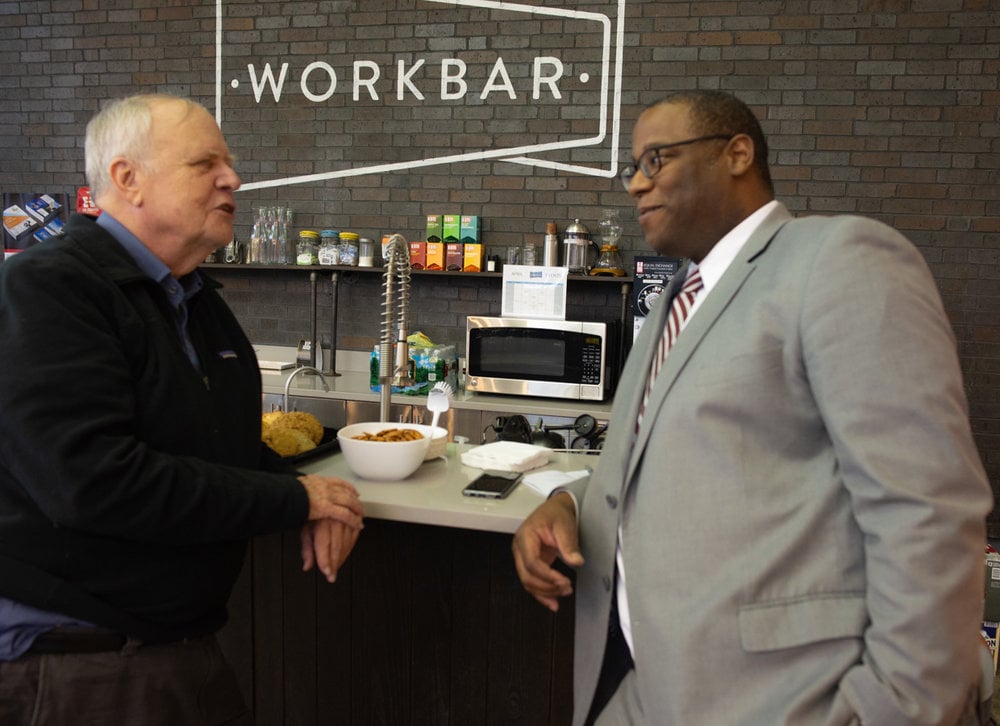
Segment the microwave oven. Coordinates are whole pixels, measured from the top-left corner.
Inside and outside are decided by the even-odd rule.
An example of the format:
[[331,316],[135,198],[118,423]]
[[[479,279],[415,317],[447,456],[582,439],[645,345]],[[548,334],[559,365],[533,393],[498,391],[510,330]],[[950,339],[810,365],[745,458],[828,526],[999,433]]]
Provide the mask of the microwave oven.
[[469,316],[467,321],[465,389],[474,392],[603,401],[610,392],[610,374],[614,361],[612,338],[608,323],[499,317]]

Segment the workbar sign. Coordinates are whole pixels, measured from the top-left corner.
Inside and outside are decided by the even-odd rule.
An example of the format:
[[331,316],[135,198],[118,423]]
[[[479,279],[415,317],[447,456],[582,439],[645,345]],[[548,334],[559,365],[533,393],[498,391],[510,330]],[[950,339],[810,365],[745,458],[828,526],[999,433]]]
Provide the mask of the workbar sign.
[[216,118],[240,157],[245,189],[281,186],[469,161],[495,160],[603,177],[614,177],[618,164],[624,0],[613,3],[513,3],[488,0],[413,0],[408,3],[318,3],[330,15],[294,16],[284,9],[295,5],[216,0]]

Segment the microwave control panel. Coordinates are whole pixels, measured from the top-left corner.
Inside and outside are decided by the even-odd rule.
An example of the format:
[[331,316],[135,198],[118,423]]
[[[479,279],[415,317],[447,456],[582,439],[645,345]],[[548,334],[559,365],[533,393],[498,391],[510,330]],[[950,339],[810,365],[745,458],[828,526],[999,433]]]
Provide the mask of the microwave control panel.
[[581,376],[583,384],[589,384],[593,385],[600,384],[602,371],[601,348],[600,342],[586,343],[582,346],[581,354],[582,358],[582,365]]

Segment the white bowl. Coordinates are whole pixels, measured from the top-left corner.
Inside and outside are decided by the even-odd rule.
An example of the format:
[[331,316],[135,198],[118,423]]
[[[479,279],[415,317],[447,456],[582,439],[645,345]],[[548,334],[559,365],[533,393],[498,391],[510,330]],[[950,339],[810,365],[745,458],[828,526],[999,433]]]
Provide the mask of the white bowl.
[[[350,469],[357,475],[367,479],[391,481],[404,479],[413,473],[423,462],[431,443],[430,427],[425,425],[387,422],[362,422],[340,428],[337,433],[340,448]],[[423,434],[422,438],[409,441],[388,442],[359,440],[354,437],[367,433],[371,435],[390,428],[415,429]]]
[[[433,431],[432,438],[424,458],[425,461],[440,457],[445,456],[448,439],[448,430],[440,426],[434,426]],[[431,429],[430,425],[425,428]]]

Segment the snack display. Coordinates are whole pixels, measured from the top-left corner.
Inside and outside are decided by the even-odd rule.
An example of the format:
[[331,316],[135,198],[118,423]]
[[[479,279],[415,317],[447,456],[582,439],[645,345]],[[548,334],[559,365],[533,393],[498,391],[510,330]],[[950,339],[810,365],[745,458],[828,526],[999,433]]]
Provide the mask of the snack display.
[[315,416],[306,412],[292,411],[293,412],[274,411],[262,415],[262,441],[280,456],[285,457],[294,456],[316,448],[323,438],[324,428]]
[[412,441],[424,438],[423,434],[415,429],[389,428],[373,433],[365,433],[351,437],[358,440],[369,441],[393,442],[404,441]]

